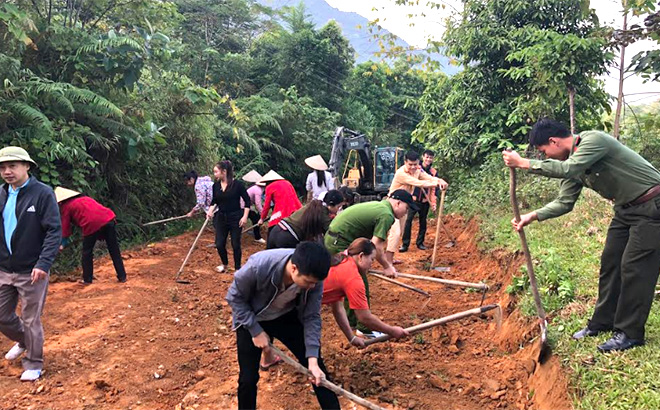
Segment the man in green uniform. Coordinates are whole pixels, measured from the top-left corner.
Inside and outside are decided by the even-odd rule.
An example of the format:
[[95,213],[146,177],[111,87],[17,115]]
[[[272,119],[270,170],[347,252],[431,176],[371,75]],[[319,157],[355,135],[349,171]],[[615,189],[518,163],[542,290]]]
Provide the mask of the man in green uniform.
[[[410,193],[402,189],[393,192],[388,197],[379,202],[375,201],[356,204],[338,214],[331,223],[329,229],[324,238],[325,246],[332,255],[342,252],[347,249],[354,240],[361,237],[370,238],[376,247],[376,259],[383,267],[385,276],[396,277],[396,271],[394,267],[387,259],[385,255],[385,249],[389,231],[396,219],[401,218],[407,214],[409,207],[417,208]],[[361,273],[368,301],[370,300],[369,284],[366,274]],[[352,326],[356,327],[357,319],[353,310],[347,309],[348,316]]]
[[559,195],[555,200],[540,209],[521,216],[520,223],[513,222],[514,228],[518,230],[536,220],[542,221],[562,215],[571,211],[584,185],[614,203],[614,216],[610,225],[601,261],[598,298],[593,315],[587,326],[573,335],[574,340],[614,330],[613,337],[597,347],[600,352],[620,351],[644,344],[644,328],[651,306],[660,268],[660,172],[642,157],[606,133],[597,131],[588,131],[574,137],[562,123],[544,118],[534,126],[530,135],[530,143],[549,158],[543,161],[523,159],[515,152],[503,152],[504,163],[509,167],[526,169],[531,173],[562,179]]

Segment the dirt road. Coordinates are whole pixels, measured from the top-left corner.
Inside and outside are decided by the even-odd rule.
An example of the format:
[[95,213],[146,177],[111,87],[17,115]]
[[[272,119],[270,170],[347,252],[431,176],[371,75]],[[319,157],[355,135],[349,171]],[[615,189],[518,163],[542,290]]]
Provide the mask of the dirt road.
[[[231,330],[230,311],[224,298],[233,275],[214,273],[212,269],[220,261],[214,248],[206,247],[213,241],[211,232],[204,234],[184,276],[192,281],[192,285],[178,285],[172,280],[196,233],[190,233],[125,253],[128,283],[116,283],[111,262],[106,258],[96,262],[96,283],[88,287],[68,282],[51,284],[44,314],[46,336],[44,377],[38,383],[20,383],[21,363],[0,360],[0,409],[134,409],[236,409],[237,361],[234,335]],[[448,225],[458,239],[456,248],[440,248],[439,263],[451,269],[441,277],[475,282],[483,280],[492,287],[484,303],[500,303],[505,310],[504,327],[497,333],[492,315],[468,318],[402,341],[374,345],[363,351],[350,347],[334,322],[329,308],[323,308],[323,354],[333,379],[355,393],[386,407],[409,409],[485,409],[570,408],[566,383],[555,358],[543,366],[534,365],[532,349],[528,343],[538,330],[532,321],[519,318],[504,290],[521,261],[509,255],[481,254],[475,244],[476,225],[454,217]],[[373,312],[389,322],[406,327],[479,305],[480,294],[426,282],[407,281],[432,293],[430,299],[371,277]],[[306,380],[282,365],[260,374],[259,407],[265,409],[310,409],[319,408]],[[405,261],[399,271],[425,275],[432,251],[423,252],[412,247],[410,252],[398,255]],[[244,234],[244,258],[264,248]],[[12,343],[0,335],[0,352],[9,349]],[[343,409],[356,406],[341,398]],[[433,232],[428,233],[427,243],[432,243]]]

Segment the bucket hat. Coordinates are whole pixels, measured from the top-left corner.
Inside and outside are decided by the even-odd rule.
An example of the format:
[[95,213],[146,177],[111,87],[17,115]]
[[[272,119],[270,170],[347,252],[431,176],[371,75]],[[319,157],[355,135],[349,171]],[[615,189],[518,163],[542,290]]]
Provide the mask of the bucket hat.
[[31,158],[26,150],[20,147],[10,146],[0,149],[0,163],[4,162],[17,161],[21,161],[28,162],[36,166],[37,165],[35,161],[31,159]]

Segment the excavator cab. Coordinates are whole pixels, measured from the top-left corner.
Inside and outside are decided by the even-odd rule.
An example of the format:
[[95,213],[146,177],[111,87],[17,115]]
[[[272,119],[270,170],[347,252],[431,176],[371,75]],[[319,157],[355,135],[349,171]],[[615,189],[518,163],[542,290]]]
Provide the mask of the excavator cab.
[[403,149],[396,147],[372,147],[366,135],[343,127],[338,127],[335,131],[329,169],[335,180],[335,186],[347,186],[360,195],[360,201],[376,200],[388,192],[396,171],[403,163]]
[[387,192],[389,189],[395,173],[403,164],[403,149],[396,147],[377,147],[374,151],[374,190],[380,192]]

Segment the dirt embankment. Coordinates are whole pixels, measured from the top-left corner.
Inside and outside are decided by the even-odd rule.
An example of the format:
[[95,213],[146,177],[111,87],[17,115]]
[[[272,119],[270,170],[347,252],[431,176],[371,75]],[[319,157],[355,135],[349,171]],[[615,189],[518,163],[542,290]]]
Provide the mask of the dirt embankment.
[[[212,272],[218,261],[210,233],[205,233],[184,274],[192,285],[175,284],[173,279],[196,233],[190,233],[125,253],[129,282],[116,284],[110,260],[97,261],[96,284],[86,287],[73,283],[52,283],[44,314],[46,333],[46,371],[41,381],[33,384],[19,383],[20,363],[0,362],[0,409],[235,409],[238,372],[234,334],[231,330],[230,310],[223,298],[233,276]],[[529,343],[539,332],[534,321],[520,318],[504,290],[522,260],[506,254],[482,254],[476,247],[477,224],[454,216],[447,225],[457,238],[457,247],[440,249],[438,265],[451,268],[447,273],[434,272],[433,276],[477,282],[483,280],[491,286],[484,303],[500,303],[504,314],[502,329],[498,330],[492,314],[467,318],[402,341],[377,344],[361,351],[350,347],[339,330],[328,308],[323,309],[323,355],[333,380],[354,392],[385,407],[408,409],[570,409],[566,380],[555,357],[541,367],[534,360],[535,346]],[[402,280],[431,292],[430,299],[371,277],[373,312],[388,322],[406,327],[480,305],[481,294],[428,282]],[[310,409],[318,406],[306,380],[283,365],[261,373],[258,407],[266,409]],[[398,269],[403,272],[428,275],[431,251],[421,252],[413,246],[410,252],[398,255],[405,261]],[[244,235],[244,258],[264,248]],[[12,343],[2,337],[0,349],[8,349]],[[343,408],[354,408],[353,404],[341,398]],[[429,232],[426,244],[432,243],[434,232]]]

